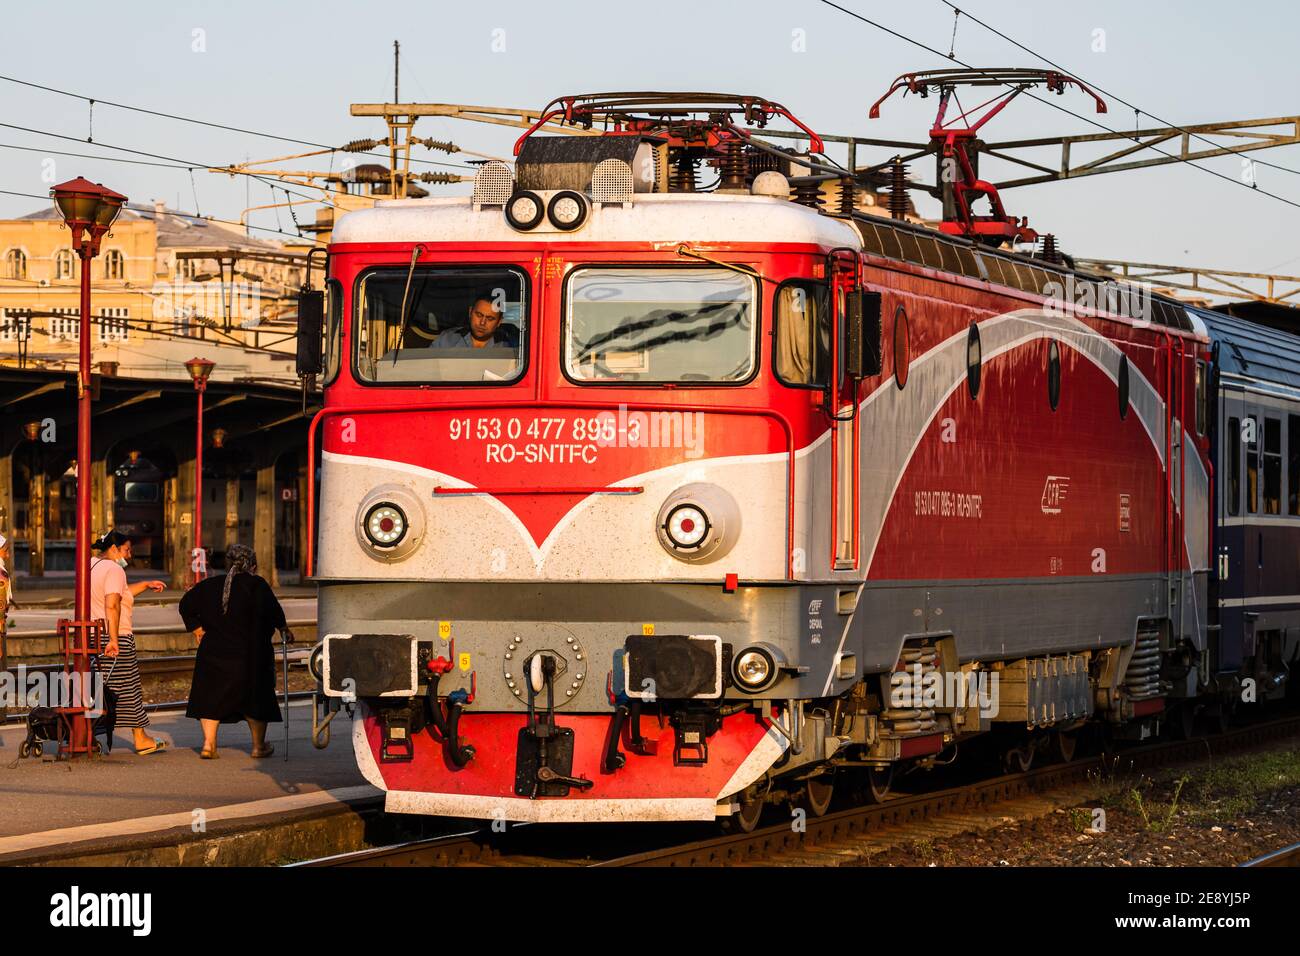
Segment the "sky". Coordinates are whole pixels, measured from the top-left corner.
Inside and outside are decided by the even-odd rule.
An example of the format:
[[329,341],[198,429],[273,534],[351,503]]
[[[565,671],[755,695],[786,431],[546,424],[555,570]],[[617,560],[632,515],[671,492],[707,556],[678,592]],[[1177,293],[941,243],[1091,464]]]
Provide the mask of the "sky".
[[[409,3],[385,8],[326,0],[307,3],[187,0],[37,4],[8,2],[0,39],[0,75],[92,97],[328,145],[385,134],[381,119],[350,117],[349,103],[390,101],[393,93],[392,41],[400,40],[402,100],[538,108],[562,93],[635,89],[746,92],[779,101],[819,132],[922,141],[933,118],[934,99],[890,98],[879,121],[867,119],[868,108],[902,72],[946,67],[953,64],[816,0],[709,0],[677,5],[556,0],[546,2]],[[1185,124],[1300,114],[1299,5],[1281,0],[1068,3],[1022,0],[963,0],[957,5],[1030,49],[1143,110],[1142,125]],[[1004,203],[1077,256],[1300,274],[1300,145],[1252,154],[1287,169],[1254,166],[1255,191],[1244,186],[1240,156],[1201,161],[1231,182],[1181,164],[1009,190]],[[121,146],[202,166],[276,157],[308,147],[112,108],[0,80],[0,149],[0,190],[46,195],[52,182],[85,175],[144,203],[158,199],[187,211],[237,220],[244,208],[273,201],[267,184],[213,174],[54,155],[53,150],[148,160],[101,145]],[[957,22],[942,0],[896,3],[838,0],[841,5],[931,47],[983,68],[1046,66],[963,15]],[[1097,132],[1096,126],[1023,97],[989,123],[986,139],[1001,140]],[[518,132],[450,120],[420,120],[414,134],[452,140],[467,149],[504,154]],[[1139,117],[1119,102],[1097,117],[1087,97],[1074,90],[1052,101],[1116,129],[1133,129]],[[14,216],[35,210],[42,201],[0,194],[0,216]],[[289,211],[252,213],[254,225],[294,230]],[[326,159],[287,161],[286,168],[328,168]],[[861,151],[859,162],[887,160],[893,150]],[[1059,161],[1059,150],[1045,149],[1037,159],[1049,166]],[[104,58],[93,65],[77,58],[94,50]],[[996,165],[985,164],[982,175],[1004,179]],[[69,50],[72,23],[85,39]],[[448,158],[419,149],[417,158]]]

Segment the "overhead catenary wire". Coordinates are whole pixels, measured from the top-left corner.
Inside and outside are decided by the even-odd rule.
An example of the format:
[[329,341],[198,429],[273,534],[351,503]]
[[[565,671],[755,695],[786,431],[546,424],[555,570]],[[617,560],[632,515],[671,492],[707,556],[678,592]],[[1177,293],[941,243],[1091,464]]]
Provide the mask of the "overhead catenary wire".
[[[1154,145],[1144,143],[1138,138],[1107,126],[1087,116],[1027,91],[1021,91],[1028,97],[1109,133],[1123,135],[1139,145],[1210,175],[1247,189],[1253,193],[1271,198],[1294,208],[1300,209],[1300,203],[1258,187],[1249,185],[1232,177],[1161,149]],[[949,59],[946,54],[928,45],[830,0],[815,0],[818,2],[938,57]],[[954,56],[950,59],[965,68],[992,78],[984,71]],[[1002,83],[1009,89],[1018,89],[1009,83]]]
[[[183,218],[196,219],[224,225],[229,225],[282,235],[300,241],[307,241],[325,246],[323,240],[301,236],[282,230],[263,227],[215,217],[200,215],[186,211],[170,209],[163,214]],[[4,195],[41,200],[46,202],[50,201],[50,196],[19,191],[0,189],[0,195]],[[153,207],[140,204],[127,203],[125,207],[130,211],[157,214]]]
[[[341,148],[332,145],[210,121],[173,113],[96,98],[14,77],[0,74],[0,80],[84,101],[90,104],[97,104],[167,119],[248,135],[334,151]],[[469,169],[474,168],[467,164],[433,161],[413,157],[410,161],[430,165]],[[364,153],[373,158],[385,158],[382,154]]]
[[[0,149],[9,149],[51,155],[87,159],[111,163],[136,165],[181,171],[189,174],[197,208],[197,190],[193,178],[193,173],[198,167],[178,162],[162,162],[57,150],[39,147],[0,143]],[[301,239],[301,234],[296,235],[280,229],[269,229],[244,222],[236,223],[232,221],[203,216],[197,213],[177,213],[183,215],[215,222],[229,222],[247,229],[267,231]],[[298,194],[301,198],[308,199],[304,194]],[[314,198],[309,201],[322,201]],[[266,177],[260,180],[266,182]]]
[[[1030,48],[965,10],[960,10],[949,0],[939,0],[955,11],[954,16],[964,16],[1025,52],[1071,77],[1082,80],[1082,76],[1065,68],[1060,64]],[[1219,148],[1218,144],[1203,135],[1181,127],[1135,104],[1087,79],[1088,86],[1110,98],[1170,128],[1197,139],[1208,145]],[[1250,162],[1295,175],[1300,175],[1300,170],[1264,160],[1251,157]]]
[[97,160],[122,164],[128,164],[170,169],[185,171],[194,168],[183,164],[142,160],[135,160],[122,157],[102,156],[93,154],[56,150],[47,148],[4,143],[0,143],[0,149],[8,149],[59,156]]
[[[182,164],[189,169],[202,169],[206,170],[216,168],[210,164],[190,161],[183,158],[105,143],[95,143],[102,148],[114,150]],[[12,129],[36,135],[43,135],[58,139],[77,141],[75,136],[0,122],[0,127]],[[329,206],[334,206],[327,198],[295,192],[293,195]],[[247,172],[246,175],[263,182],[279,186],[279,181],[263,174]]]

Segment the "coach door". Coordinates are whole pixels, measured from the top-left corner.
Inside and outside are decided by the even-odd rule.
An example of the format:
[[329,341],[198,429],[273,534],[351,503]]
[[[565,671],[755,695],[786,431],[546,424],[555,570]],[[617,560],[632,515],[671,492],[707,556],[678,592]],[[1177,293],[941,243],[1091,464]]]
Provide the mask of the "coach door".
[[1244,400],[1244,393],[1237,388],[1219,389],[1218,399],[1221,403],[1218,421],[1217,449],[1218,521],[1215,538],[1219,639],[1220,645],[1219,670],[1235,667],[1240,658],[1245,620],[1243,605],[1247,594],[1247,570],[1257,574],[1257,564],[1247,565],[1247,533],[1258,533],[1257,528],[1247,525],[1247,516],[1257,511],[1258,438],[1256,418]]
[[831,417],[831,535],[832,541],[831,568],[840,572],[859,568],[859,519],[860,475],[859,455],[860,425],[859,406],[862,378],[879,372],[879,295],[862,291],[861,260],[855,250],[836,250],[827,258],[834,321],[832,339],[832,375],[827,410]]
[[1183,429],[1181,417],[1185,404],[1185,355],[1182,339],[1171,339],[1167,348],[1170,390],[1166,406],[1166,423],[1168,439],[1168,479],[1167,484],[1170,500],[1168,506],[1168,550],[1167,555],[1169,610],[1176,634],[1183,634],[1184,590],[1186,585],[1184,549],[1184,497],[1185,473]]

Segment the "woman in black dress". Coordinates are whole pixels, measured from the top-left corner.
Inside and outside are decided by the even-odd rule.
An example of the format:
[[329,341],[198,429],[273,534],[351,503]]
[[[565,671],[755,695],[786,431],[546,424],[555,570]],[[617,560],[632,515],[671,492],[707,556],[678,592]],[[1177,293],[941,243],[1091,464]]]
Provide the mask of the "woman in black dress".
[[275,749],[264,739],[268,723],[282,720],[276,694],[276,675],[272,640],[276,630],[287,627],[284,612],[270,585],[257,574],[256,555],[250,547],[235,544],[226,551],[227,575],[203,580],[190,589],[181,600],[179,610],[187,630],[194,632],[198,645],[187,716],[201,720],[204,742],[199,756],[205,759],[216,759],[218,725],[247,720],[253,739],[252,757],[269,757]]

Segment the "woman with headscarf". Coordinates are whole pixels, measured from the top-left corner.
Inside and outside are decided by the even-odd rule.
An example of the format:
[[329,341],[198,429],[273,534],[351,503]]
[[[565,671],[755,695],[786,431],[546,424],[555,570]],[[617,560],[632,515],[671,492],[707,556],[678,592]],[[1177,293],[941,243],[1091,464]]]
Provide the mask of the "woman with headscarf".
[[163,591],[165,583],[158,579],[129,585],[125,571],[132,557],[132,544],[129,536],[112,529],[90,546],[100,554],[90,561],[90,620],[104,620],[108,639],[96,661],[96,670],[102,674],[104,682],[117,696],[116,725],[131,728],[135,752],[142,756],[161,752],[168,746],[163,739],[150,737],[146,732],[149,721],[145,710],[132,621],[134,600],[146,590]]
[[194,632],[198,645],[187,715],[201,721],[204,740],[200,755],[204,760],[217,758],[217,735],[220,724],[247,720],[253,740],[252,757],[269,757],[275,750],[265,738],[268,723],[282,720],[276,694],[276,675],[272,640],[276,631],[287,627],[284,612],[269,583],[258,575],[255,551],[244,545],[235,544],[226,549],[226,575],[202,580],[186,593],[178,606],[186,629]]

